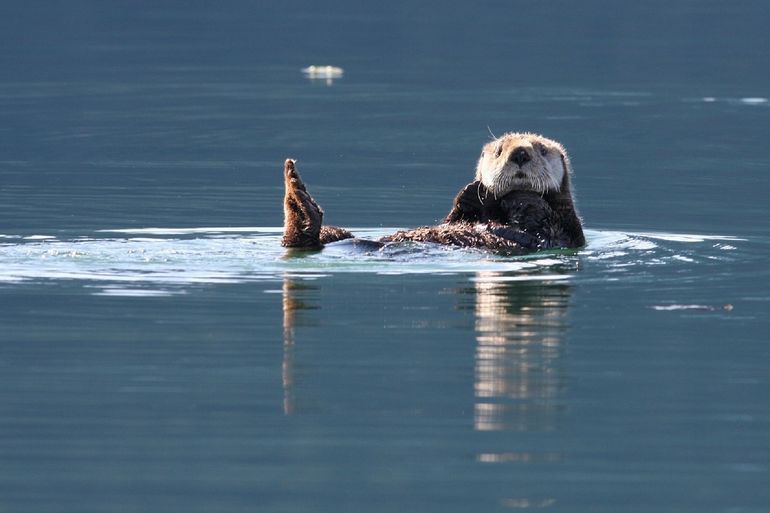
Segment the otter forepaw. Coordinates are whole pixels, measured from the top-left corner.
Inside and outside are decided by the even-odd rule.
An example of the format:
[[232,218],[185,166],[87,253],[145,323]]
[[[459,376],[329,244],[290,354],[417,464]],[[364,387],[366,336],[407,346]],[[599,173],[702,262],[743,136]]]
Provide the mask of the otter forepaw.
[[512,226],[500,225],[496,225],[494,226],[490,226],[489,231],[495,235],[504,239],[511,241],[528,250],[534,250],[541,249],[541,240],[536,236]]
[[472,182],[464,187],[457,195],[454,200],[452,209],[446,217],[444,223],[469,222],[476,222],[480,220],[482,216],[483,206],[480,193],[480,187],[484,187],[478,182]]
[[498,202],[480,181],[474,181],[463,188],[457,195],[454,200],[452,209],[446,217],[444,223],[467,222],[480,222],[495,221],[502,222],[502,213],[499,209]]

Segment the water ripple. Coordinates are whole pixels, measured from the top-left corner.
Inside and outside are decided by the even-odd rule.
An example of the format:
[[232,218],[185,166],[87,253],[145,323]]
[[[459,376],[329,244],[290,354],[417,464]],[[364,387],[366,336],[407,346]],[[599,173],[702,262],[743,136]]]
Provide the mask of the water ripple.
[[[588,245],[581,251],[556,251],[521,257],[501,257],[477,250],[418,244],[388,246],[380,251],[363,251],[343,242],[331,245],[321,252],[288,253],[280,244],[281,229],[273,227],[210,227],[206,228],[158,228],[103,230],[87,234],[18,236],[11,234],[0,235],[0,283],[14,284],[55,280],[78,280],[98,284],[98,293],[104,295],[167,295],[179,293],[186,286],[204,284],[216,285],[255,281],[277,281],[290,274],[310,279],[335,273],[372,273],[386,275],[421,274],[453,274],[495,272],[499,280],[512,281],[538,280],[543,281],[580,279],[579,267],[589,264],[604,267],[603,280],[619,272],[638,278],[646,276],[643,269],[653,266],[690,267],[729,260],[744,239],[728,236],[657,233],[635,233],[601,230],[587,230]],[[391,228],[357,228],[354,232],[365,238],[376,238],[391,232]]]

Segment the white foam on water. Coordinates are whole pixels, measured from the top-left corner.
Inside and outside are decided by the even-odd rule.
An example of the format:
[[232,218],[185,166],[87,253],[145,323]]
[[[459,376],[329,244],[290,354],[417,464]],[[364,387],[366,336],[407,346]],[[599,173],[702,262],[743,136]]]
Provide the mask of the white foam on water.
[[172,228],[149,227],[146,228],[112,229],[98,230],[97,233],[112,233],[135,234],[168,235],[216,234],[221,233],[281,233],[282,227],[204,227],[182,228]]
[[126,297],[164,297],[182,294],[186,294],[187,292],[183,290],[173,291],[174,290],[154,289],[119,288],[111,287],[107,287],[94,293],[94,295],[103,296]]
[[[604,267],[608,273],[641,266],[664,265],[693,265],[718,259],[729,248],[735,251],[735,243],[744,240],[737,237],[649,232],[637,233],[606,230],[586,230],[587,247],[580,251],[555,251],[520,257],[500,257],[484,251],[428,244],[389,245],[381,250],[362,251],[348,244],[330,245],[323,251],[291,253],[280,246],[281,227],[228,227],[160,228],[102,230],[91,234],[78,234],[69,238],[40,235],[22,237],[8,233],[0,247],[0,283],[36,282],[43,280],[74,280],[100,283],[100,295],[170,295],[178,293],[175,287],[203,284],[219,285],[256,281],[280,281],[285,275],[312,281],[339,273],[368,273],[382,275],[432,274],[457,275],[491,272],[502,281],[566,280],[574,278],[582,260]],[[362,238],[375,239],[392,232],[395,228],[358,228],[353,231]],[[720,245],[713,242],[729,241],[730,245]]]
[[651,308],[655,310],[662,311],[670,311],[693,310],[702,310],[711,311],[715,310],[715,307],[707,305],[693,304],[674,304],[672,305],[653,305]]
[[53,236],[41,235],[32,235],[30,236],[26,236],[22,238],[25,240],[54,240],[57,238]]
[[747,239],[732,236],[720,235],[687,234],[680,234],[661,232],[640,232],[633,235],[654,239],[677,242],[694,243],[698,243],[706,241],[718,240],[727,241],[744,241]]
[[507,275],[497,276],[478,276],[471,278],[471,281],[479,283],[499,283],[525,281],[561,281],[568,280],[574,276],[570,274],[523,274],[514,276]]
[[[702,102],[707,103],[712,103],[721,102],[729,104],[736,104],[752,106],[762,106],[767,105],[769,101],[768,98],[762,97],[739,97],[741,98],[729,97],[720,98],[708,96],[698,99]],[[693,101],[691,99],[687,101]]]

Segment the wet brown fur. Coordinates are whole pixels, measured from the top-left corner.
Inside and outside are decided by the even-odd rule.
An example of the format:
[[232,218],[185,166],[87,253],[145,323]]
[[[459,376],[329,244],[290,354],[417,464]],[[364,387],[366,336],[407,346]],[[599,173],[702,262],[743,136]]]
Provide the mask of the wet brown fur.
[[[559,189],[540,193],[529,190],[509,191],[497,199],[481,181],[472,182],[459,192],[443,224],[399,231],[375,241],[367,241],[372,246],[403,242],[426,242],[472,248],[481,248],[504,254],[522,254],[541,249],[582,247],[585,243],[581,223],[573,204],[570,182],[570,166],[562,147],[553,141],[539,138],[555,145],[559,150],[564,171]],[[323,225],[323,211],[308,192],[297,171],[294,159],[287,159],[285,163],[284,233],[282,243],[285,247],[317,249],[328,243],[354,238],[352,233],[342,228]],[[513,137],[521,134],[505,134]]]
[[503,254],[521,254],[527,252],[521,245],[514,240],[508,239],[495,234],[484,226],[461,221],[453,224],[444,224],[436,226],[426,226],[408,230],[402,230],[378,240],[383,243],[416,242],[426,242],[470,248],[482,248]]

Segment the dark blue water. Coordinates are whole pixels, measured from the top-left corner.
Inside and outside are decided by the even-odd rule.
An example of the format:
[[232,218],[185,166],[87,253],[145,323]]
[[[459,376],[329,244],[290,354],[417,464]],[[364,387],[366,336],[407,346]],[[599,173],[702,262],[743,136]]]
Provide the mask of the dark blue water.
[[[624,6],[595,0],[582,2],[384,3],[114,2],[4,3],[0,18],[0,511],[49,512],[371,511],[762,512],[770,509],[769,286],[770,102],[770,8],[760,2],[649,2]],[[589,238],[586,249],[511,260],[476,251],[399,247],[368,255],[344,246],[296,257],[280,248],[283,159],[293,157],[331,224],[353,227],[368,238],[443,218],[457,189],[471,180],[480,147],[493,134],[526,129],[560,140],[571,153],[577,201]],[[342,78],[310,80],[300,70],[312,64],[343,67]]]

